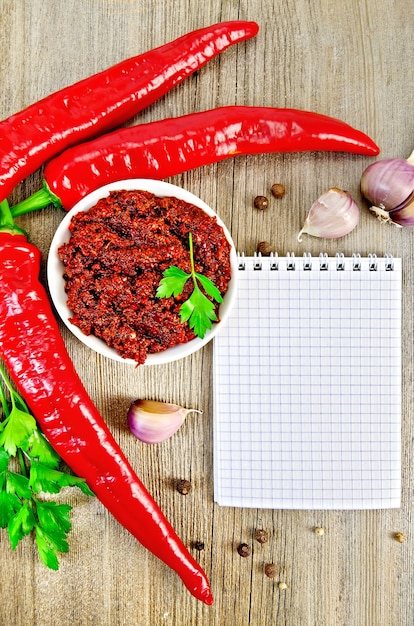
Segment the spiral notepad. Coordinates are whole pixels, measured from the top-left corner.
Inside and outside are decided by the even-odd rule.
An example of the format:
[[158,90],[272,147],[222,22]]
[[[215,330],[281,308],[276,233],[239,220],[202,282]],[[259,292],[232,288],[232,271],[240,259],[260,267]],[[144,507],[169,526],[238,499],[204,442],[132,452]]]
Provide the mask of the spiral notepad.
[[214,341],[214,489],[216,503],[226,506],[291,509],[371,509],[400,507],[401,480],[401,259],[336,255],[315,257],[305,256],[239,257],[238,292],[235,308]]

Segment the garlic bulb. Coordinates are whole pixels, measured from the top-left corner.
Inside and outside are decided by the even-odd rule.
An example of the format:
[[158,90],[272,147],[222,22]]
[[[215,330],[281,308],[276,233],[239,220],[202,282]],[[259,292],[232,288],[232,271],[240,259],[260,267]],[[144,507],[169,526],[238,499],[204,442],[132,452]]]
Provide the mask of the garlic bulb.
[[370,211],[381,221],[390,222],[398,226],[414,226],[414,151],[407,160],[393,158],[380,160],[368,166],[364,171],[361,177],[361,191],[364,196],[372,204]]
[[336,188],[331,188],[319,197],[311,206],[303,227],[297,236],[297,240],[301,243],[303,234],[308,234],[315,237],[328,238],[332,239],[339,238],[348,234],[355,228],[359,220],[360,214],[360,209],[349,193]]
[[182,425],[189,412],[203,413],[195,409],[187,409],[178,405],[157,401],[137,399],[130,406],[127,413],[127,418],[130,430],[135,437],[145,443],[159,443],[171,437]]

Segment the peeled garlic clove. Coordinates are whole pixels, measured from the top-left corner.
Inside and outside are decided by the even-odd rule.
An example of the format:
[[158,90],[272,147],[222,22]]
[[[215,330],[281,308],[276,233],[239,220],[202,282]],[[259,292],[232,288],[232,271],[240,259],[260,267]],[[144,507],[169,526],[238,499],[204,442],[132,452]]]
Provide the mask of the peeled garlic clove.
[[360,214],[360,209],[349,193],[336,188],[331,188],[323,194],[314,202],[309,211],[303,227],[297,236],[297,240],[301,243],[303,234],[308,234],[315,237],[335,239],[345,236],[355,228],[359,220]]
[[130,406],[127,413],[127,418],[130,430],[134,436],[144,443],[159,443],[171,437],[182,425],[188,413],[192,412],[201,413],[203,412],[193,409],[187,409],[178,405],[157,401],[137,399]]

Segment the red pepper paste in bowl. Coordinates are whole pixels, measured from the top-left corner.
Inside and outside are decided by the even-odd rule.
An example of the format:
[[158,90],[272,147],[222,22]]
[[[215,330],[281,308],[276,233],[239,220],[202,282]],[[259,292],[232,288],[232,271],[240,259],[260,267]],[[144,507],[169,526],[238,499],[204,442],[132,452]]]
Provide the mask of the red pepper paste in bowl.
[[59,257],[63,264],[67,305],[73,313],[71,320],[86,335],[94,334],[126,359],[134,359],[139,365],[145,362],[147,355],[159,352],[194,339],[195,335],[186,323],[181,323],[179,310],[182,302],[188,299],[193,288],[192,281],[187,281],[183,293],[176,297],[156,298],[156,292],[165,270],[174,265],[190,273],[189,236],[190,231],[192,236],[196,271],[211,279],[223,297],[227,290],[231,276],[230,245],[221,226],[217,222],[216,217],[208,215],[201,208],[174,197],[159,197],[149,191],[131,190],[120,190],[112,192],[87,211],[75,214],[70,223],[70,240],[58,248]]

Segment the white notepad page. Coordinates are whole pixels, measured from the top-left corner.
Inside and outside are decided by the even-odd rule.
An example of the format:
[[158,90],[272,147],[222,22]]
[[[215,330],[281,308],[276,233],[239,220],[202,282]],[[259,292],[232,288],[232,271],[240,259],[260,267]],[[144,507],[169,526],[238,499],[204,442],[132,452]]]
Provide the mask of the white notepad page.
[[400,507],[401,472],[401,259],[379,258],[307,257],[295,258],[291,255],[283,258],[241,258],[245,268],[240,270],[237,303],[230,317],[214,341],[214,501],[223,506],[292,509],[374,509]]

